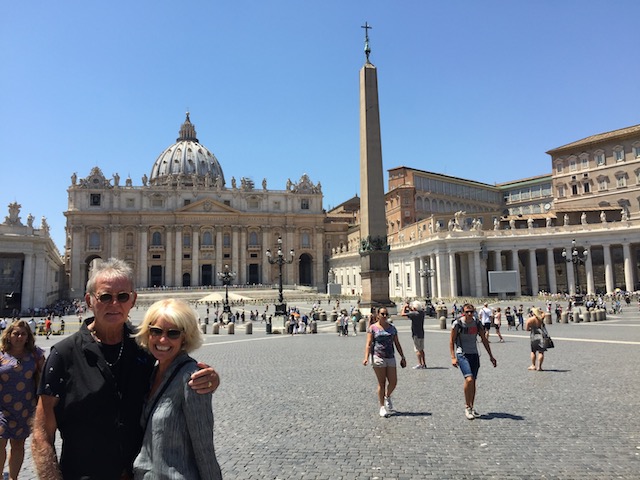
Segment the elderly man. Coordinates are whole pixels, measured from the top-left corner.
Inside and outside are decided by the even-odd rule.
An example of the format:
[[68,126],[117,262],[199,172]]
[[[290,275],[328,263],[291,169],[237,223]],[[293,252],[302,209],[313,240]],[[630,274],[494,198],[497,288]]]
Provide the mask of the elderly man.
[[[149,387],[154,364],[153,358],[138,347],[131,335],[133,331],[128,321],[128,315],[136,300],[132,269],[123,261],[111,258],[94,266],[87,284],[85,299],[87,306],[93,310],[94,317],[86,319],[79,331],[52,347],[38,391],[40,395],[34,420],[33,455],[39,477],[50,480],[63,479],[97,479],[114,480],[131,478],[132,463],[139,451],[143,432],[140,425],[140,415]],[[220,380],[213,369],[206,368],[193,374],[190,384],[199,393],[215,392]],[[54,444],[56,430],[60,431],[63,442],[59,464]]]
[[410,303],[411,304],[406,303],[401,310],[401,315],[405,316],[411,320],[411,327],[414,350],[417,356],[418,364],[411,368],[416,369],[427,369],[424,348],[424,325],[425,313],[421,302],[416,300]]

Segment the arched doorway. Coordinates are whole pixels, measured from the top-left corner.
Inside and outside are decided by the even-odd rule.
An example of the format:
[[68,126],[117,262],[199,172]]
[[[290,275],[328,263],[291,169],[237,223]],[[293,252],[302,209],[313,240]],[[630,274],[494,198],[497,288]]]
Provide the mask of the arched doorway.
[[183,273],[182,280],[182,286],[185,287],[190,287],[191,285],[191,277],[190,273]]
[[299,261],[299,284],[309,286],[313,284],[312,279],[313,281],[312,268],[313,264],[312,257],[305,253],[300,256]]

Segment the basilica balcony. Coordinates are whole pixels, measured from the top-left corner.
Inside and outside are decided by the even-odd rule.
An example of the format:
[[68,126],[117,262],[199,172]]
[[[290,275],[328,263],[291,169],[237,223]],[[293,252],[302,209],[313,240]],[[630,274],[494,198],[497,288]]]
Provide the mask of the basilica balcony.
[[201,251],[213,251],[215,250],[215,246],[213,245],[201,245],[200,248]]
[[98,252],[102,251],[102,246],[100,245],[93,245],[88,247],[88,251],[94,252]]
[[152,245],[150,246],[149,247],[149,251],[152,252],[163,252],[165,249],[164,245]]
[[261,245],[248,245],[247,249],[250,251],[261,251],[262,249]]

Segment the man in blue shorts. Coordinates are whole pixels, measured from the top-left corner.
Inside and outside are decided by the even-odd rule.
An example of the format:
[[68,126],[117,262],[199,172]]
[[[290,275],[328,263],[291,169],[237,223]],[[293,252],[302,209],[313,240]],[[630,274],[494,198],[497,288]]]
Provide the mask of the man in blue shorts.
[[450,338],[450,349],[452,365],[460,370],[464,376],[465,414],[467,419],[472,420],[481,416],[474,407],[476,388],[476,380],[480,366],[479,355],[477,347],[477,337],[479,336],[489,356],[490,360],[495,368],[497,363],[492,354],[489,342],[484,333],[484,328],[482,324],[475,316],[475,306],[466,303],[463,307],[463,317],[453,322]]

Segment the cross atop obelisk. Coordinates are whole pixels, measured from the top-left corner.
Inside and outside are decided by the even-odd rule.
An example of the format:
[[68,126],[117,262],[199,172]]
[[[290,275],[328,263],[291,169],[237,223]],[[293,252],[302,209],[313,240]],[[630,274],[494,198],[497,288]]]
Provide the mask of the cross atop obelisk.
[[379,307],[392,305],[389,296],[389,249],[387,239],[380,125],[376,67],[368,61],[370,53],[368,31],[371,27],[365,22],[365,46],[366,62],[360,72],[360,184],[361,195],[360,214],[361,218],[360,227],[361,282],[362,290],[361,306]]

